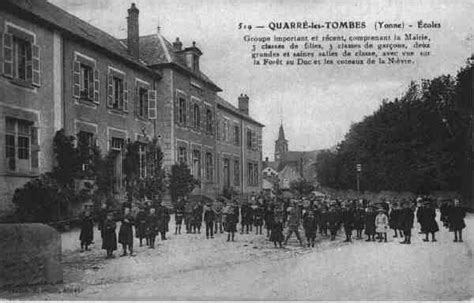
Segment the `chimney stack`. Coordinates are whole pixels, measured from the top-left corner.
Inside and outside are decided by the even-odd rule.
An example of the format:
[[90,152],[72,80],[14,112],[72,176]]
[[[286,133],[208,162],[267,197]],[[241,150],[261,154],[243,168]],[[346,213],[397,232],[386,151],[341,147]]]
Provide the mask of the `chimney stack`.
[[129,52],[132,56],[138,59],[139,57],[139,19],[138,21],[139,10],[136,8],[135,3],[132,3],[131,8],[128,9],[127,26],[128,35],[127,38],[127,44]]
[[242,94],[238,97],[238,105],[239,111],[247,115],[249,115],[249,97],[245,94],[246,95]]
[[177,37],[175,41],[174,43],[173,41],[173,47],[175,51],[181,51],[182,49],[182,45],[183,45],[181,41],[180,41],[178,37]]

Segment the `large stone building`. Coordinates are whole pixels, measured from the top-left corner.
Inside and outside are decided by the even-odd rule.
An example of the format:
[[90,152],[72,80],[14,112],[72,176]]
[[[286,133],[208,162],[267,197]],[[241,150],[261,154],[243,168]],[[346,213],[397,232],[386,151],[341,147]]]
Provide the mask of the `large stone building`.
[[[240,194],[255,192],[262,188],[258,172],[261,168],[261,131],[263,126],[250,117],[248,111],[248,97],[241,96],[238,108],[220,98],[217,93],[223,91],[201,71],[199,60],[202,53],[195,43],[185,48],[178,39],[172,44],[159,33],[146,36],[139,36],[139,10],[133,3],[128,10],[127,25],[127,39],[120,40],[70,14],[45,0],[5,0],[0,2],[0,29],[2,33],[0,59],[1,68],[0,87],[0,144],[3,148],[0,164],[0,214],[12,209],[11,200],[14,190],[32,178],[52,170],[54,162],[53,149],[53,138],[57,130],[64,129],[67,134],[97,143],[103,154],[111,152],[115,155],[116,190],[123,192],[122,164],[124,145],[128,140],[145,142],[146,138],[158,137],[164,154],[165,169],[180,161],[187,162],[192,172],[201,182],[195,193],[213,197],[222,193],[224,187],[231,185]],[[240,143],[229,150],[230,124],[217,125],[229,119],[240,128]]]

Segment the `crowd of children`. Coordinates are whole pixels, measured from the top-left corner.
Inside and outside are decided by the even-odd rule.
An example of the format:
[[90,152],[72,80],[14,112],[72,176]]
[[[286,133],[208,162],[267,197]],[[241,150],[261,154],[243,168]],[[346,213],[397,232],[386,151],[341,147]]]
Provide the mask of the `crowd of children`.
[[[436,219],[436,204],[428,199],[419,198],[414,201],[386,202],[374,203],[364,200],[341,200],[324,198],[280,199],[254,198],[248,202],[218,200],[206,202],[189,201],[185,198],[178,203],[174,210],[175,216],[175,234],[181,234],[181,225],[185,223],[186,233],[201,233],[201,223],[205,223],[206,239],[212,239],[216,233],[227,233],[227,241],[235,241],[235,235],[238,230],[237,226],[240,221],[240,234],[251,233],[254,227],[256,235],[262,235],[265,227],[267,238],[277,247],[283,247],[294,233],[301,246],[304,241],[300,234],[300,226],[304,231],[307,247],[315,247],[318,230],[321,237],[334,241],[338,232],[343,230],[345,237],[344,242],[352,242],[355,229],[355,240],[363,239],[363,232],[367,237],[365,241],[387,242],[387,234],[393,229],[393,238],[404,237],[400,244],[411,244],[411,232],[414,226],[415,212],[417,221],[420,225],[420,233],[426,234],[423,241],[429,241],[429,234],[432,242],[437,241],[435,235],[439,229]],[[133,242],[133,228],[142,247],[144,238],[149,248],[155,248],[156,237],[160,235],[162,240],[166,240],[170,218],[169,209],[158,202],[155,206],[149,204],[142,206],[136,214],[132,215],[130,205],[124,204],[120,216],[120,226],[117,238],[116,232],[117,226],[113,213],[107,210],[104,206],[99,214],[98,225],[102,239],[102,249],[106,250],[107,259],[113,257],[113,251],[117,250],[117,242],[122,245],[122,256],[129,254],[134,257]],[[459,200],[445,201],[440,205],[441,221],[443,225],[455,234],[454,242],[462,242],[462,230],[466,226],[464,220],[467,210],[459,204]],[[81,251],[88,250],[93,238],[93,218],[88,207],[81,216]]]

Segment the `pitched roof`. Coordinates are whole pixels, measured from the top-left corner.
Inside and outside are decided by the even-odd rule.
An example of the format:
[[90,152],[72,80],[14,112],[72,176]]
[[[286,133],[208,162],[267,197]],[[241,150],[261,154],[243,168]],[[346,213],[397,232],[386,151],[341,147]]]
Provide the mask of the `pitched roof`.
[[29,14],[33,19],[36,18],[61,31],[66,32],[77,38],[83,39],[108,52],[120,57],[126,61],[147,69],[152,72],[145,64],[136,58],[130,55],[127,47],[120,40],[101,30],[60,8],[44,0],[6,0],[9,6],[12,8],[20,10],[23,17],[27,17],[25,13]]
[[229,111],[233,114],[238,116],[243,119],[258,125],[258,126],[263,127],[264,127],[264,125],[250,117],[250,116],[242,112],[236,107],[229,102],[225,100],[221,97],[217,95],[217,105],[220,107],[225,109]]
[[[196,72],[192,71],[186,64],[185,57],[176,52],[172,44],[164,36],[159,33],[139,37],[140,56],[149,66],[158,65],[174,65],[178,66],[185,71],[199,78],[217,89],[217,91],[222,91],[209,77],[200,71]],[[126,44],[127,42],[125,38],[121,41]]]
[[281,124],[279,130],[278,141],[286,141],[283,127],[283,124]]

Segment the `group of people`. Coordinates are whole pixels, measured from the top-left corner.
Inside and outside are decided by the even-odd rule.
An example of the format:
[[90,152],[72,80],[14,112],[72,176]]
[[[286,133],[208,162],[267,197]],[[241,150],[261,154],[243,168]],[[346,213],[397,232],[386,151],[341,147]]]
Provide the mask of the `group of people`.
[[[343,231],[345,235],[345,242],[352,242],[355,229],[355,239],[363,239],[363,233],[367,237],[365,241],[387,242],[387,235],[392,228],[394,238],[403,237],[401,244],[411,244],[412,230],[414,226],[415,212],[417,221],[420,225],[420,233],[426,234],[423,241],[429,241],[430,234],[432,243],[436,241],[435,233],[440,230],[436,221],[436,203],[427,198],[419,198],[414,201],[386,202],[374,203],[364,200],[342,200],[323,198],[286,199],[257,197],[245,202],[216,200],[207,202],[189,201],[185,198],[178,202],[175,208],[175,234],[181,234],[181,227],[184,221],[186,233],[201,233],[201,223],[205,222],[206,238],[211,240],[216,233],[227,233],[227,241],[235,241],[235,235],[238,230],[237,226],[240,221],[240,234],[252,232],[254,227],[257,235],[262,235],[265,227],[267,238],[277,247],[285,246],[293,233],[302,246],[304,241],[300,234],[300,226],[304,231],[307,247],[314,247],[318,231],[321,236],[334,241],[338,232]],[[107,251],[107,258],[113,257],[113,251],[117,250],[117,242],[121,244],[123,249],[123,256],[129,253],[133,257],[133,226],[135,226],[135,234],[142,247],[144,238],[149,248],[154,248],[156,238],[159,234],[162,240],[166,240],[166,234],[169,230],[170,213],[168,208],[158,203],[155,207],[148,204],[141,207],[134,216],[131,212],[131,205],[124,203],[120,216],[120,227],[117,240],[116,231],[117,227],[115,215],[103,206],[98,219],[102,240],[102,248]],[[453,201],[444,201],[440,207],[441,223],[455,234],[454,242],[462,242],[462,230],[466,226],[464,220],[466,212],[457,199]],[[90,207],[86,209],[81,216],[81,250],[88,250],[93,238],[93,218]]]

